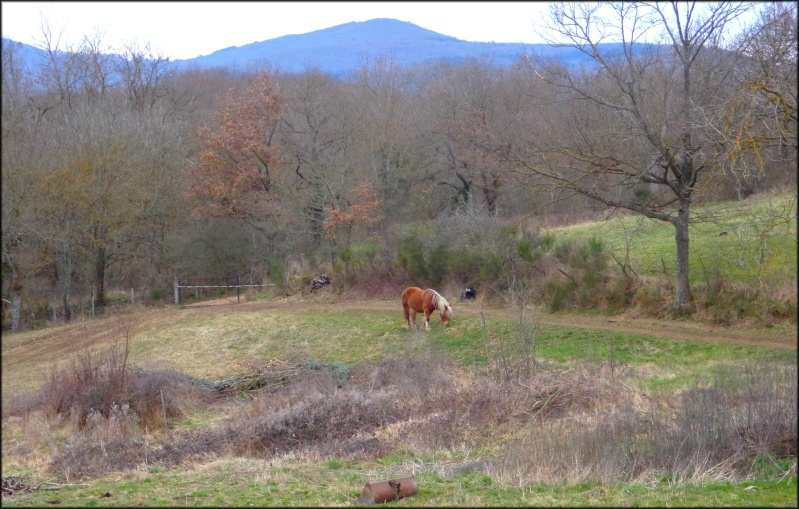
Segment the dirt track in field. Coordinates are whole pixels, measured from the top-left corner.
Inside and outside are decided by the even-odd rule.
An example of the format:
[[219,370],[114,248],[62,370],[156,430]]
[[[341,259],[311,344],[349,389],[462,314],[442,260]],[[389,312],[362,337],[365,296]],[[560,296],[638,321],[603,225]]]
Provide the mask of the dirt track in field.
[[[290,309],[299,312],[327,311],[338,312],[346,310],[396,313],[397,327],[402,326],[404,320],[399,300],[354,300],[340,299],[332,295],[315,295],[237,304],[235,297],[177,307],[146,311],[131,320],[131,315],[123,315],[118,319],[113,318],[74,323],[69,325],[50,328],[34,334],[11,335],[3,340],[3,393],[38,384],[49,368],[41,363],[42,359],[50,359],[54,362],[64,362],[96,345],[109,345],[109,338],[125,338],[125,323],[132,328],[132,334],[178,322],[207,314],[241,314]],[[681,341],[705,341],[797,350],[797,326],[780,325],[779,330],[770,331],[750,326],[718,327],[691,321],[659,320],[625,317],[603,317],[572,314],[551,314],[535,309],[525,310],[525,320],[542,325],[605,331],[609,333],[631,333]],[[453,325],[457,326],[459,316],[480,317],[481,312],[487,320],[518,320],[519,308],[485,307],[479,302],[454,303]],[[11,368],[11,362],[16,367],[22,367],[22,371]]]
[[[525,311],[525,319],[544,325],[548,325],[605,331],[615,333],[632,333],[677,340],[708,341],[747,345],[757,345],[797,350],[797,326],[782,326],[779,331],[768,331],[749,326],[719,327],[693,321],[661,320],[624,317],[600,317],[570,314],[553,314],[535,309]],[[242,310],[252,311],[288,307],[297,310],[341,310],[343,305],[347,309],[385,311],[397,310],[398,322],[402,322],[402,310],[399,302],[379,300],[349,301],[344,303],[300,301],[289,298],[267,302],[249,303]],[[477,302],[457,303],[453,304],[454,311],[453,322],[460,315],[480,317],[481,305]],[[487,319],[518,319],[518,310],[492,307],[481,309]],[[236,298],[211,301],[190,305],[185,307],[205,309],[209,312],[217,312],[231,305],[236,305]]]

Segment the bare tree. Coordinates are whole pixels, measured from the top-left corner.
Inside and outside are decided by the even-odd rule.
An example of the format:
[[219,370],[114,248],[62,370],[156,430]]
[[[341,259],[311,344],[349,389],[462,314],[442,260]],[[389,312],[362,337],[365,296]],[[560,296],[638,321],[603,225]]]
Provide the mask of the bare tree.
[[19,331],[23,283],[31,268],[26,255],[34,247],[36,226],[32,206],[35,200],[32,194],[31,182],[34,178],[35,164],[31,164],[37,153],[35,149],[35,122],[38,115],[28,100],[32,86],[21,66],[17,51],[17,45],[6,39],[2,40],[2,185],[0,189],[2,193],[2,245],[2,279],[7,281],[11,300],[11,331]]
[[[36,226],[20,231],[4,245],[4,259],[9,263],[14,260],[12,247],[24,241],[25,260],[36,261],[35,267],[47,267],[62,290],[65,317],[69,317],[73,278],[78,274],[92,282],[96,303],[102,308],[105,298],[106,271],[113,264],[140,256],[136,253],[145,238],[174,217],[185,147],[185,123],[174,114],[183,102],[170,102],[169,108],[161,108],[162,84],[167,75],[165,59],[153,58],[148,48],[142,49],[129,45],[126,49],[139,66],[115,68],[118,57],[105,45],[100,31],[85,37],[78,47],[62,47],[59,36],[54,36],[45,19],[42,23],[43,41],[40,45],[49,56],[36,74],[36,87],[27,87],[27,114],[34,122],[16,121],[5,123],[5,94],[4,105],[3,185],[9,184],[9,204],[20,203],[19,210],[30,210],[30,221],[17,223]],[[26,117],[16,115],[19,94],[15,93],[14,107],[8,110],[8,120]],[[132,95],[129,103],[117,86],[121,83],[133,83],[125,89]],[[4,71],[4,86],[19,88],[12,73],[7,81]],[[31,270],[25,270],[26,278],[36,276]],[[6,175],[6,168],[17,170]]]
[[772,106],[772,113],[776,118],[780,141],[787,141],[792,144],[792,148],[796,151],[797,137],[797,124],[799,117],[797,110],[797,55],[799,41],[797,35],[797,7],[796,3],[774,2],[765,6],[757,22],[749,31],[743,34],[741,44],[745,45],[745,54],[750,57],[753,65],[745,75],[745,83],[753,86],[757,92],[761,92]]
[[475,61],[459,65],[443,65],[432,89],[431,107],[435,112],[431,132],[440,161],[446,170],[439,183],[455,190],[454,202],[455,206],[466,205],[476,192],[482,197],[487,210],[495,214],[498,204],[499,194],[507,176],[508,148],[504,143],[507,139],[500,137],[504,120],[502,85],[503,76],[501,69]]
[[120,77],[123,86],[127,94],[128,100],[134,109],[140,111],[146,108],[151,109],[162,98],[167,96],[166,81],[173,73],[170,67],[169,58],[152,51],[148,42],[142,48],[131,42],[123,47],[121,55],[116,61],[116,70]]
[[286,113],[282,121],[280,132],[281,144],[285,148],[284,163],[292,169],[294,177],[290,187],[286,187],[287,197],[290,191],[296,199],[295,206],[302,211],[303,223],[299,228],[309,236],[314,249],[320,247],[324,237],[325,208],[330,205],[338,208],[336,201],[343,199],[343,189],[351,189],[356,185],[352,175],[356,167],[351,148],[357,124],[354,119],[358,112],[348,106],[353,105],[353,99],[342,84],[318,70],[310,70],[301,75],[283,81],[288,100]]
[[113,76],[113,57],[111,48],[104,47],[104,33],[97,31],[90,35],[86,35],[74,55],[76,62],[76,69],[80,78],[80,86],[88,100],[93,101],[103,96],[117,84]]
[[[185,143],[181,139],[182,132],[172,124],[164,124],[158,114],[144,116],[126,107],[123,101],[105,101],[97,103],[76,100],[72,110],[53,117],[54,122],[48,124],[47,155],[43,162],[47,171],[36,182],[37,210],[45,225],[39,233],[61,255],[65,285],[71,280],[73,271],[81,267],[85,277],[91,281],[96,304],[100,308],[105,305],[107,270],[113,265],[137,257],[137,246],[144,242],[151,229],[163,225],[175,213],[174,204],[180,193],[181,174],[178,148]],[[65,314],[69,290],[68,286],[65,290]]]
[[379,58],[372,62],[367,62],[356,71],[354,86],[347,88],[353,90],[352,99],[348,103],[355,112],[358,127],[350,157],[357,161],[356,166],[370,170],[354,178],[373,182],[383,205],[392,208],[400,207],[412,199],[411,188],[418,178],[418,167],[423,165],[418,148],[423,133],[418,129],[422,104],[411,99],[414,82],[412,71],[387,58]]
[[[735,65],[734,55],[721,49],[727,24],[748,10],[750,6],[725,2],[708,4],[693,2],[625,2],[612,4],[562,3],[552,6],[546,32],[557,45],[574,47],[589,57],[595,65],[580,72],[559,65],[528,63],[536,78],[559,90],[558,100],[571,106],[572,123],[569,130],[558,128],[566,119],[565,111],[559,107],[557,117],[550,117],[551,133],[537,133],[517,159],[526,172],[615,208],[624,208],[674,225],[677,257],[675,308],[686,309],[690,304],[689,263],[689,231],[692,203],[729,152],[723,136],[717,133],[723,120],[723,99],[729,92],[730,75]],[[660,34],[663,44],[644,45],[647,34]],[[604,42],[617,42],[613,45],[599,45]]]
[[762,5],[757,21],[735,39],[735,45],[743,50],[744,57],[736,75],[738,90],[728,99],[728,128],[724,131],[731,149],[730,158],[729,173],[733,176],[739,196],[753,193],[759,183],[766,182],[776,185],[795,181],[797,158],[797,126],[799,119],[797,107],[797,7],[795,3],[773,2]]
[[61,33],[54,33],[47,20],[41,19],[42,40],[36,45],[47,53],[47,60],[41,64],[38,74],[38,84],[44,89],[56,93],[56,98],[47,98],[46,103],[40,100],[37,106],[42,116],[47,110],[62,104],[71,107],[73,98],[79,87],[82,77],[78,58],[72,47],[67,45],[61,45]]

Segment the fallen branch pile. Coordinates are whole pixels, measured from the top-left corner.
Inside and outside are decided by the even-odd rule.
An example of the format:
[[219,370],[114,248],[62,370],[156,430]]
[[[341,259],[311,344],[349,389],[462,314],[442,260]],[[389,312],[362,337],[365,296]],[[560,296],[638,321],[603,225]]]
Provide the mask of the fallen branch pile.
[[338,385],[342,386],[349,376],[350,372],[347,367],[339,363],[320,363],[312,359],[299,363],[292,363],[282,360],[274,359],[265,363],[259,364],[251,364],[247,366],[247,372],[243,375],[224,379],[218,382],[213,382],[209,380],[191,377],[186,377],[193,383],[211,388],[222,393],[228,393],[245,394],[255,390],[265,388],[271,390],[277,390],[286,386],[305,372],[312,371],[327,371],[331,372]]
[[2,478],[2,495],[13,495],[17,492],[21,491],[28,492],[32,492],[38,488],[37,486],[33,486],[22,483],[12,478]]

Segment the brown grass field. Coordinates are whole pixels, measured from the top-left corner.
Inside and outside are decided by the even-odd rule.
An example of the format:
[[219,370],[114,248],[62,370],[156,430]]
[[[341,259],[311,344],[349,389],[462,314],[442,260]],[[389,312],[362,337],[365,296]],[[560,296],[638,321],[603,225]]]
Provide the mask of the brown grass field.
[[[335,302],[330,299],[311,301],[291,297],[271,301],[236,304],[234,299],[217,299],[185,306],[143,310],[123,318],[108,318],[12,335],[3,341],[2,373],[3,398],[37,386],[54,363],[63,362],[88,348],[106,346],[110,338],[123,336],[127,326],[134,346],[133,362],[145,362],[160,358],[169,360],[170,365],[180,371],[194,376],[216,379],[237,371],[244,352],[239,350],[220,348],[220,341],[209,336],[210,330],[203,327],[203,322],[213,315],[223,324],[221,328],[214,328],[213,335],[218,336],[248,328],[248,322],[257,322],[259,327],[270,327],[270,310],[290,310],[297,313],[312,314],[319,311],[348,313],[377,311],[386,312],[396,311],[398,328],[402,326],[402,309],[399,300],[376,300]],[[570,314],[554,314],[530,311],[537,323],[616,333],[633,333],[677,340],[721,342],[744,345],[758,345],[797,350],[797,326],[787,326],[771,331],[746,326],[718,327],[698,322],[633,318],[618,316],[612,318]],[[458,316],[478,316],[481,311],[490,319],[513,320],[519,312],[500,307],[482,308],[456,305],[454,323]],[[439,322],[436,316],[431,318],[431,325]],[[168,345],[168,352],[161,346]]]
[[[400,299],[360,300],[329,292],[239,303],[229,298],[161,308],[111,310],[106,318],[2,336],[3,475],[59,487],[58,497],[42,492],[4,496],[4,505],[67,504],[90,505],[107,490],[117,495],[105,505],[287,505],[351,505],[366,479],[417,472],[425,495],[401,502],[406,505],[630,505],[704,505],[722,502],[777,506],[796,494],[795,432],[786,434],[782,423],[797,411],[784,397],[785,388],[795,393],[795,371],[778,362],[723,372],[718,387],[692,387],[692,377],[706,369],[674,357],[672,365],[640,364],[619,372],[601,355],[541,370],[534,377],[506,379],[515,366],[495,342],[484,345],[487,362],[469,367],[442,355],[435,342],[457,356],[481,339],[479,323],[512,324],[520,320],[520,308],[454,302],[453,324],[444,330],[437,314],[431,318],[432,332],[405,330]],[[767,329],[751,326],[719,327],[691,321],[547,312],[531,307],[524,309],[524,321],[554,328],[549,343],[568,337],[605,338],[628,338],[653,350],[684,342],[710,358],[708,364],[745,363],[747,359],[705,348],[720,344],[731,345],[723,352],[759,352],[766,361],[794,356],[797,349],[796,325],[788,323]],[[89,362],[90,352],[117,351],[127,343],[130,347],[129,364],[144,374],[136,388],[150,388],[149,414],[134,418],[120,410],[80,417],[54,415],[52,401],[72,392],[52,383],[54,372],[67,384],[87,366],[108,370],[100,355]],[[205,381],[242,380],[258,372],[272,383],[253,390],[210,394],[187,390],[175,373]],[[333,375],[301,367],[307,358],[352,367],[346,385],[336,385]],[[721,436],[720,446],[685,456],[685,437],[676,432],[688,415],[699,449]],[[742,417],[762,414],[775,423],[742,442],[735,437],[754,429]],[[700,489],[707,482],[734,482],[728,495]],[[757,479],[767,482],[741,500],[739,482]],[[745,380],[763,397],[741,399],[738,381]],[[759,457],[768,458],[769,471],[756,478],[744,471],[764,462]],[[256,479],[237,465],[262,459]],[[42,387],[50,387],[43,406],[32,396]],[[652,390],[644,385],[652,375],[666,384]],[[585,499],[584,486],[605,486],[596,493]],[[674,376],[686,377],[682,386],[667,385]],[[305,482],[318,486],[319,494],[302,489]],[[551,496],[564,490],[568,493],[566,501]],[[543,492],[529,489],[537,483],[548,487]],[[675,490],[687,490],[683,498],[674,498]],[[176,395],[166,406],[162,394]],[[229,484],[235,492],[218,491]]]

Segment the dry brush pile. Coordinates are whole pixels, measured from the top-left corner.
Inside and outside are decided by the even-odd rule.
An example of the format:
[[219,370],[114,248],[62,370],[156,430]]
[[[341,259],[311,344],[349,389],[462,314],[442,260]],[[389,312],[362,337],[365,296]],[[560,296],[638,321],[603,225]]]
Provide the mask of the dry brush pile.
[[[498,479],[516,483],[538,482],[637,481],[664,475],[677,479],[702,479],[709,475],[732,477],[749,475],[757,457],[796,458],[796,367],[720,368],[708,383],[669,396],[646,394],[635,388],[635,369],[611,370],[605,365],[564,370],[538,369],[529,376],[511,378],[464,371],[436,353],[408,353],[348,371],[344,366],[274,361],[250,364],[247,373],[214,384],[159,370],[127,369],[124,388],[112,383],[115,362],[84,357],[63,373],[53,373],[40,394],[3,406],[4,423],[16,418],[18,440],[3,443],[3,457],[47,456],[47,474],[63,481],[91,478],[144,465],[179,466],[216,457],[238,456],[268,458],[289,454],[357,460],[396,454],[417,454],[442,450],[482,450],[487,459],[479,466]],[[178,426],[179,421],[198,408],[210,409],[221,416],[201,426]]]

